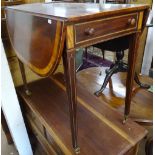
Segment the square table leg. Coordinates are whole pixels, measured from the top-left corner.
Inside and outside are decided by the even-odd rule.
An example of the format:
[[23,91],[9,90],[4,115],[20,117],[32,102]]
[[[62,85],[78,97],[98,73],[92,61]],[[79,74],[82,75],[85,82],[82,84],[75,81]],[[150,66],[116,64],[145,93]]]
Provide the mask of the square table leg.
[[72,140],[73,148],[75,149],[75,153],[77,153],[77,155],[80,151],[80,147],[79,149],[78,143],[77,136],[78,138],[77,131],[77,101],[76,84],[76,76],[75,59],[75,50],[69,50],[69,51],[65,49],[63,52],[63,59],[64,71],[66,84],[67,92],[69,103],[70,122],[71,128]]
[[123,122],[125,123],[127,119],[130,112],[130,108],[132,95],[132,91],[134,78],[135,72],[135,67],[137,55],[139,41],[140,35],[139,33],[136,33],[130,36],[129,56],[128,54],[128,72],[126,82],[126,92],[125,105],[124,116],[124,120]]
[[25,90],[25,92],[28,96],[32,94],[31,93],[29,89],[28,88],[26,77],[24,65],[18,58],[18,60],[21,73],[24,86]]

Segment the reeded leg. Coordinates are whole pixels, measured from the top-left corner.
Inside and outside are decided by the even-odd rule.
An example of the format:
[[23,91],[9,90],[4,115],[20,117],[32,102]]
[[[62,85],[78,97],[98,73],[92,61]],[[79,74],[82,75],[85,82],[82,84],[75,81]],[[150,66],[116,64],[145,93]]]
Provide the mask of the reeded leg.
[[75,151],[77,154],[80,153],[80,149],[78,145],[77,134],[77,107],[76,90],[76,78],[75,61],[75,51],[71,50],[73,51],[63,51],[63,57],[64,71],[66,84],[68,97],[69,101],[69,105],[70,119],[71,131],[72,137],[72,141],[73,147],[75,150]]
[[18,59],[20,69],[22,77],[25,90],[25,92],[27,95],[31,95],[31,92],[29,91],[26,79],[25,71],[24,64]]
[[128,58],[128,71],[126,83],[126,93],[125,104],[124,119],[123,123],[125,123],[127,119],[130,112],[130,108],[132,95],[133,81],[134,80],[135,68],[137,53],[138,46],[139,40],[139,33],[135,33],[137,34],[133,34],[130,39],[129,55]]

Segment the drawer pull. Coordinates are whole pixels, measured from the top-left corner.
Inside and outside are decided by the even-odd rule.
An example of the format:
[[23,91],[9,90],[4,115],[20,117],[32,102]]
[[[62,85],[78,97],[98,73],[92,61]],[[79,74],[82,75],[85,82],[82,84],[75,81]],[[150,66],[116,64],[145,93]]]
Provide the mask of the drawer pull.
[[93,35],[94,33],[94,28],[88,28],[85,30],[85,34],[88,35]]
[[136,21],[135,18],[131,18],[129,19],[128,20],[128,24],[131,25],[135,25]]

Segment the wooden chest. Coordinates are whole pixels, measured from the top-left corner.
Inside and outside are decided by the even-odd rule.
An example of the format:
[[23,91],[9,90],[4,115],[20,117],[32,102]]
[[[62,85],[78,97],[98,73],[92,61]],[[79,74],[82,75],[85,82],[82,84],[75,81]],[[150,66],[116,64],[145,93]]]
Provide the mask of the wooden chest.
[[[124,154],[127,155],[131,155],[136,154],[137,150],[137,146],[140,141],[147,133],[145,129],[129,119],[126,124],[122,124],[123,116],[118,113],[105,103],[101,104],[98,99],[87,92],[79,82],[77,88],[78,98],[77,96],[78,104],[78,135],[78,139],[81,151],[80,152],[81,155],[120,155]],[[29,84],[29,87],[32,93],[31,97],[25,95],[23,87],[19,87],[17,90],[22,106],[24,106],[24,113],[29,124],[33,132],[43,147],[47,154],[51,155],[56,154],[60,154],[71,155],[75,154],[72,147],[71,138],[69,118],[69,113],[67,97],[64,83],[62,74],[58,74],[48,79],[43,79]]]

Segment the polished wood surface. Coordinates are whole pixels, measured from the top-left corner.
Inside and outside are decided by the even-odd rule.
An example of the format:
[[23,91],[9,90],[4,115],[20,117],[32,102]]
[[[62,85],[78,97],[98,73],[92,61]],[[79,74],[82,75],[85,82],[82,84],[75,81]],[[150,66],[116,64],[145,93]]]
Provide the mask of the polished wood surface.
[[33,120],[34,118],[32,120],[32,116],[31,118],[28,114],[27,117],[28,121],[26,122],[28,122],[31,129],[34,134],[41,145],[45,152],[44,155],[46,152],[46,155],[57,155],[56,151],[51,147],[47,141],[45,136],[43,136],[43,135],[38,128],[38,126],[37,128]]
[[[153,93],[152,93],[145,89],[140,88],[134,81],[132,99],[131,103],[131,107],[130,118],[131,118],[136,121],[142,123],[151,123],[153,120]],[[124,103],[126,88],[126,82],[125,84],[127,74],[125,73],[118,73],[113,75],[110,82],[107,86],[105,90],[103,91],[102,95],[98,97],[100,101],[105,102],[112,107],[116,109],[120,112],[123,113],[124,109]],[[108,68],[100,67],[95,67],[84,70],[83,70],[77,73],[77,78],[80,83],[94,96],[94,92],[100,88],[105,77],[105,69],[107,69]],[[151,85],[153,84],[153,82],[151,78],[144,76],[139,76],[140,80],[144,83]]]
[[139,4],[133,5],[135,4],[107,4],[103,5],[91,3],[92,4],[84,3],[60,3],[53,2],[49,3],[45,3],[29,4],[22,5],[14,7],[10,7],[7,9],[14,9],[18,11],[26,12],[36,14],[47,16],[53,18],[71,21],[78,21],[79,23],[79,20],[94,18],[106,16],[106,15],[110,16],[120,14],[122,13],[135,12],[141,11],[149,8],[149,5]]
[[3,0],[2,4],[4,5],[2,6],[7,6],[20,5],[24,3],[23,0],[19,0],[11,1],[5,1]]
[[[28,65],[33,71],[42,76],[47,76],[54,72],[59,62],[62,52],[64,45],[64,56],[66,61],[64,69],[65,69],[67,91],[69,102],[71,126],[73,145],[74,149],[78,151],[77,132],[77,119],[76,115],[77,105],[76,82],[75,73],[75,54],[76,48],[84,47],[105,41],[123,36],[130,35],[130,39],[129,62],[129,70],[127,78],[127,89],[125,107],[125,119],[129,115],[132,91],[133,78],[135,65],[135,59],[136,57],[139,39],[140,34],[144,27],[146,22],[149,9],[149,5],[141,5],[119,4],[118,5],[112,4],[99,5],[99,4],[70,3],[60,3],[53,2],[49,3],[45,3],[29,4],[18,6],[12,7],[8,7],[6,11],[7,15],[7,19],[8,29],[10,36],[11,41],[20,60]],[[106,32],[100,31],[100,27],[96,28],[96,24],[92,24],[98,22],[98,20],[104,20],[109,23],[112,28],[108,28]],[[83,34],[81,36],[80,31],[76,30],[78,24],[86,25],[83,30]],[[98,32],[94,38],[90,40],[86,38],[83,39],[84,35],[92,35],[96,32]],[[78,38],[80,36],[82,42],[76,44],[75,38]],[[129,30],[125,25],[130,25],[131,29]],[[111,24],[114,22],[109,18],[113,18],[116,24]],[[86,23],[86,21],[91,23],[90,26]],[[118,28],[119,22],[121,27],[122,28]],[[110,33],[112,29],[115,33]],[[131,14],[134,14],[138,16],[132,16]],[[129,18],[125,18],[126,15]],[[20,34],[24,33],[24,35]]]
[[132,93],[132,91],[134,79],[135,71],[136,59],[137,55],[137,51],[139,44],[140,34],[138,33],[136,33],[131,37],[130,42],[129,48],[128,61],[128,72],[126,82],[127,89],[126,90],[125,106],[126,107],[124,111],[124,115],[126,120],[128,116],[128,115],[130,112],[130,108],[132,96],[133,91]]
[[[66,83],[66,90],[68,91],[66,91],[68,95],[69,103],[70,122],[71,126],[71,130],[73,134],[72,136],[72,140],[74,143],[73,142],[73,147],[76,148],[76,152],[80,153],[79,152],[79,147],[77,141],[77,137],[78,139],[77,134],[78,130],[77,123],[78,119],[77,121],[77,106],[74,101],[76,97],[76,92],[77,92],[76,87],[76,76],[75,71],[76,73],[75,66],[75,58],[74,60],[75,56],[75,52],[63,52],[63,60],[64,68],[64,72]],[[75,69],[69,70],[69,68],[71,68],[73,67]],[[75,92],[75,93],[71,93],[74,92]]]
[[[142,127],[135,123],[130,119],[128,121],[125,125],[122,122],[122,115],[117,112],[105,103],[99,101],[96,97],[91,95],[79,82],[77,86],[78,100],[78,105],[77,109],[78,113],[78,129],[79,127],[78,139],[81,151],[80,150],[80,154],[85,155],[92,155],[96,154],[99,155],[106,154],[110,155],[127,154],[129,150],[134,148],[142,138],[146,135],[147,131]],[[28,108],[26,114],[32,112],[34,116],[33,117],[29,115],[32,120],[30,120],[34,125],[42,124],[53,139],[59,148],[63,153],[67,155],[74,154],[71,141],[70,125],[68,104],[65,85],[62,74],[58,74],[54,76],[56,77],[51,77],[51,79],[44,79],[29,84],[29,88],[31,89],[33,95],[30,97],[25,94],[23,86],[17,89],[18,95],[25,101],[20,103]],[[35,122],[36,118],[40,123],[36,124]],[[134,155],[133,151],[130,155]]]
[[15,12],[11,10],[7,12],[7,22],[8,30],[11,42],[17,55],[20,60],[26,64],[36,73],[42,76],[46,76],[54,71],[59,63],[62,53],[63,46],[64,44],[63,39],[64,41],[63,30],[63,24],[54,20],[44,18],[36,16],[34,16],[20,12]]
[[[75,27],[75,33],[77,34],[75,40],[75,44],[77,44],[81,42],[93,40],[95,38],[102,37],[100,36],[105,37],[108,35],[114,35],[116,32],[118,36],[118,33],[125,32],[133,32],[137,29],[138,19],[138,14],[136,13],[132,13],[134,14],[129,14],[125,15],[107,18],[106,19],[98,20],[90,22],[85,22],[80,24],[76,24]],[[120,24],[117,24],[118,23]]]

